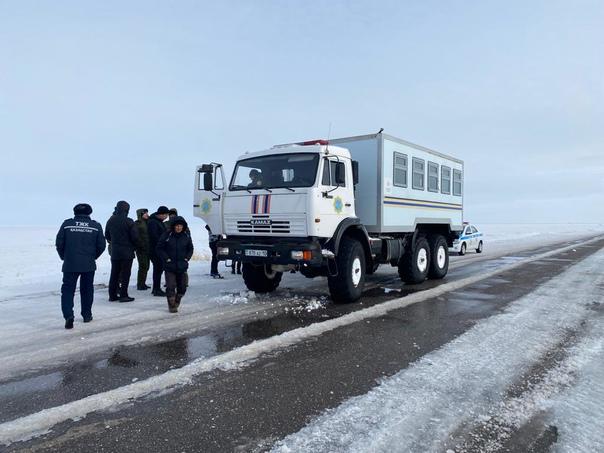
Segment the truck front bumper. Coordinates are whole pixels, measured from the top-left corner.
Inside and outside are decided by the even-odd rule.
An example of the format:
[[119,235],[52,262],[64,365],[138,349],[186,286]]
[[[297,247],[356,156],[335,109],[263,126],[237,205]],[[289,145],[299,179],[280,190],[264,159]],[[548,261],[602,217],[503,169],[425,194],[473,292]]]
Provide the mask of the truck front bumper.
[[217,241],[217,259],[222,260],[237,260],[245,262],[286,265],[306,264],[312,266],[320,266],[323,262],[322,248],[318,240],[311,238],[305,238],[301,240],[284,238],[246,237],[231,237]]

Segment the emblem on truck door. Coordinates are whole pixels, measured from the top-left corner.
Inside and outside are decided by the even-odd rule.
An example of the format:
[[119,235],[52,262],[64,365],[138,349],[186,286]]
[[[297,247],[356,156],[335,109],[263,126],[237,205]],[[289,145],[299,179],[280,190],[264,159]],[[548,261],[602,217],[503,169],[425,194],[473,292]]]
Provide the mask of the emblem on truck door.
[[344,204],[341,198],[342,197],[336,196],[338,197],[335,197],[333,205],[335,210],[338,214],[342,212]]
[[201,210],[203,214],[208,214],[210,211],[212,206],[211,201],[209,198],[206,198],[202,201],[201,206]]

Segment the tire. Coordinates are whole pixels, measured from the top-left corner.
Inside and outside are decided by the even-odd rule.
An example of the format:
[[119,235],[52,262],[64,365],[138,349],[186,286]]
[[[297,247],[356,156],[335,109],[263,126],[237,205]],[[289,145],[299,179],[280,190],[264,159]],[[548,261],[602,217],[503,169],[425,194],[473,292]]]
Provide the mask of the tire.
[[282,272],[267,272],[266,266],[262,264],[258,265],[250,263],[243,263],[242,268],[242,274],[245,285],[248,289],[257,293],[268,293],[274,291],[279,286],[282,276]]
[[478,245],[478,248],[476,249],[476,253],[482,253],[483,249],[483,243],[481,240]]
[[423,282],[428,276],[430,265],[430,247],[428,241],[422,237],[416,240],[415,246],[413,251],[406,251],[402,258],[398,268],[399,275],[402,281],[406,283],[415,284]]
[[343,237],[336,259],[338,275],[328,277],[328,285],[332,300],[338,304],[351,303],[357,301],[361,296],[364,287],[366,271],[365,255],[363,247],[359,241],[349,237]]
[[467,247],[465,242],[463,242],[460,249],[459,254],[461,256],[465,255]]
[[429,237],[429,244],[431,253],[428,277],[434,279],[441,279],[445,277],[448,271],[449,261],[448,245],[446,239],[441,235],[434,235]]

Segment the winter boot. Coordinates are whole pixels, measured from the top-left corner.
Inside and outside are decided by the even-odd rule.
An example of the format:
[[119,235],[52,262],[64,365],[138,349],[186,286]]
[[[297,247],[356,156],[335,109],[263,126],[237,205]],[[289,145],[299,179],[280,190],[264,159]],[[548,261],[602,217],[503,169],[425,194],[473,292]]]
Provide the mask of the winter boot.
[[123,303],[124,302],[131,302],[135,300],[135,298],[131,297],[130,297],[127,295],[126,295],[119,298],[119,302]]
[[152,295],[155,296],[162,297],[166,297],[166,292],[161,289],[155,289],[154,291],[153,289]]
[[142,285],[137,285],[137,290],[141,291],[142,290],[146,290],[150,288],[146,285],[144,284]]
[[183,296],[183,294],[177,294],[175,300],[175,304],[176,308],[179,308],[181,300],[182,300]]
[[169,312],[172,313],[177,313],[178,309],[178,308],[176,304],[176,297],[174,296],[170,296],[166,299],[168,300]]
[[74,319],[72,318],[68,318],[70,319],[66,319],[65,324],[65,329],[72,329],[74,325]]

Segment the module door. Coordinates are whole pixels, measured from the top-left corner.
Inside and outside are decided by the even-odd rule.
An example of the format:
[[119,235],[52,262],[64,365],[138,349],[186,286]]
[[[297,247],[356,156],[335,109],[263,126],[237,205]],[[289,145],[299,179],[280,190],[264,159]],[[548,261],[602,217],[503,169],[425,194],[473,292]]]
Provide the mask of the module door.
[[201,165],[197,167],[195,179],[194,204],[194,215],[204,220],[211,230],[212,234],[223,234],[224,230],[222,216],[222,210],[225,188],[226,183],[222,164],[214,163]]

